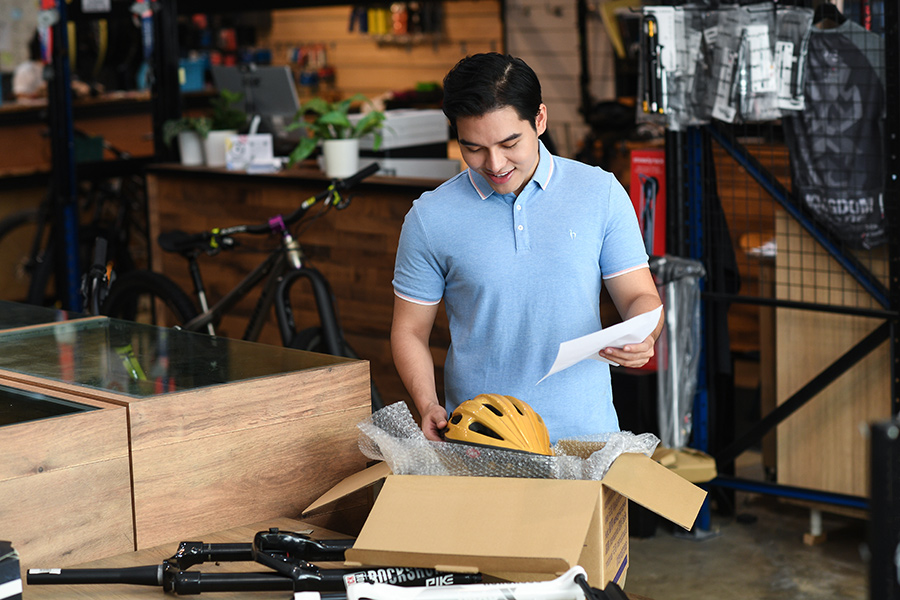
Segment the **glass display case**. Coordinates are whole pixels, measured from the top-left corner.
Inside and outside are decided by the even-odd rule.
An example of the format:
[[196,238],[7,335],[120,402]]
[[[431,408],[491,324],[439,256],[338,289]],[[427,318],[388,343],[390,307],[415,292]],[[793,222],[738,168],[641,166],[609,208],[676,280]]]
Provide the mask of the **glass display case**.
[[3,385],[0,385],[0,427],[63,415],[95,410],[97,407],[53,397],[43,393],[26,391]]
[[[27,497],[27,506],[0,502],[0,522],[17,522],[17,538],[32,540],[32,555],[45,562],[81,562],[124,550],[96,539],[99,530],[107,539],[130,540],[131,550],[151,547],[271,517],[294,516],[340,480],[364,468],[366,459],[357,446],[357,425],[371,414],[369,362],[105,318],[3,302],[0,314],[0,497]],[[46,514],[58,516],[70,537],[62,544],[45,533]],[[100,528],[95,525],[104,502],[117,517]],[[316,524],[341,530],[337,511]],[[69,490],[79,490],[75,500]]]
[[86,315],[45,307],[0,300],[0,330],[12,329],[45,324],[51,324],[58,321],[63,321],[86,317]]
[[20,317],[21,324],[0,329],[0,342],[5,350],[0,356],[0,368],[26,375],[138,397],[188,390],[344,363],[351,359],[291,350],[286,348],[99,317],[79,318],[76,314],[5,302],[0,311],[6,324]]

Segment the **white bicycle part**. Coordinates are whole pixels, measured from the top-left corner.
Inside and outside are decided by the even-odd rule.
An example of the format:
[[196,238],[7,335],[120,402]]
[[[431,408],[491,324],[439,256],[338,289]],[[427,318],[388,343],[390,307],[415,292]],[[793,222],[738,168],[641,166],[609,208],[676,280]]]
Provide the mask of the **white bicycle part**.
[[584,591],[574,578],[579,575],[586,576],[585,570],[579,566],[575,566],[556,579],[548,581],[534,582],[454,585],[430,587],[403,587],[387,584],[362,582],[350,584],[347,588],[347,600],[535,600],[585,600]]

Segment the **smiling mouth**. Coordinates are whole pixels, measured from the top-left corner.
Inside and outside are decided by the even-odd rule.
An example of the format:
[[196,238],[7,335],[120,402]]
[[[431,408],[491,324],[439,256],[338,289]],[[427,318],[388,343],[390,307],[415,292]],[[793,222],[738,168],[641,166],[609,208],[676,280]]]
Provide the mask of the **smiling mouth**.
[[502,181],[508,178],[511,174],[513,170],[510,170],[505,172],[497,174],[488,172],[488,176],[493,180],[498,181]]

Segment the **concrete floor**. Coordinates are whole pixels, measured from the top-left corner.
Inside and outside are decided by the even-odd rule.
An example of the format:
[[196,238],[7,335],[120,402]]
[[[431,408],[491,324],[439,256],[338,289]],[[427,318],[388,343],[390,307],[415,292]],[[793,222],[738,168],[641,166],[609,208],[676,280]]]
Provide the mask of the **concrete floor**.
[[630,538],[630,566],[625,587],[626,592],[657,600],[714,600],[735,598],[745,600],[868,600],[868,568],[864,559],[868,521],[822,512],[822,528],[827,540],[815,546],[804,545],[803,535],[810,531],[810,510],[785,503],[776,497],[737,492],[735,496],[735,516],[726,518],[713,513],[710,530],[719,534],[701,541],[682,534],[680,528],[666,522],[659,525],[653,538]]

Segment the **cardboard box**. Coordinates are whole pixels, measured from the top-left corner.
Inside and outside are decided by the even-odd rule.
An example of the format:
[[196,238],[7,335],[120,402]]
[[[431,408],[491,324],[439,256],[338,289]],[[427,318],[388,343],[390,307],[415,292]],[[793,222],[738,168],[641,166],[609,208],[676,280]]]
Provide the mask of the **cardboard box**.
[[659,446],[651,458],[690,482],[699,483],[710,481],[717,476],[717,467],[713,457],[701,451],[691,448],[673,449]]
[[632,500],[690,530],[707,493],[642,454],[623,454],[615,461],[603,481],[392,475],[383,463],[348,478],[307,508],[304,514],[311,513],[350,492],[385,478],[384,485],[353,547],[346,554],[347,564],[422,567],[461,572],[475,572],[510,581],[550,580],[578,563],[586,569],[591,586],[602,588],[611,580],[623,586],[627,570],[629,549],[627,501]]
[[630,196],[637,215],[647,253],[651,256],[663,256],[666,252],[666,186],[665,153],[664,149],[644,149],[631,151]]

